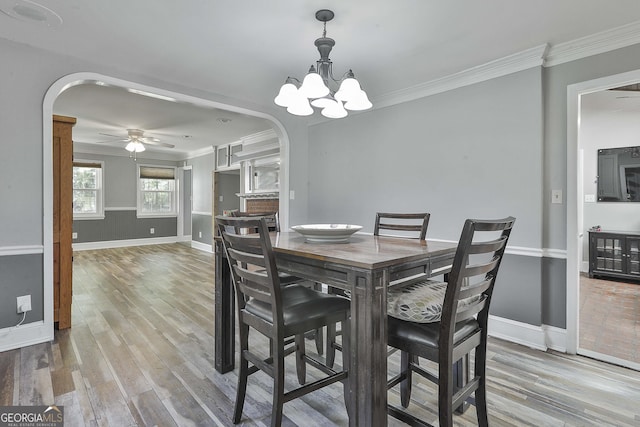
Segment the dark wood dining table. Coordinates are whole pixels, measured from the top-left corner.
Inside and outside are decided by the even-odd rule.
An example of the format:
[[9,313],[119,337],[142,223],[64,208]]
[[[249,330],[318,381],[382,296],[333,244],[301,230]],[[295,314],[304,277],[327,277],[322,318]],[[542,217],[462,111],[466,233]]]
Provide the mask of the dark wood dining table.
[[[272,233],[272,242],[279,270],[306,279],[351,291],[351,339],[349,375],[351,407],[349,421],[350,426],[387,426],[387,290],[396,280],[419,274],[433,276],[448,272],[457,248],[455,243],[355,234],[345,243],[309,243],[299,234],[292,232]],[[224,256],[221,240],[216,238],[215,275],[215,369],[222,373],[233,370],[235,357],[234,297],[227,260]]]

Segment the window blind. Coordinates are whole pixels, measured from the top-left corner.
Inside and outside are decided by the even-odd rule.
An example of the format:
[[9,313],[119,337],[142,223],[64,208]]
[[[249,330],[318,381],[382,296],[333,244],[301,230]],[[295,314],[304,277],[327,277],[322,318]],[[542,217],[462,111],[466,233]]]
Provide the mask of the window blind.
[[175,169],[173,168],[152,167],[144,166],[140,166],[139,170],[140,178],[149,179],[175,179]]

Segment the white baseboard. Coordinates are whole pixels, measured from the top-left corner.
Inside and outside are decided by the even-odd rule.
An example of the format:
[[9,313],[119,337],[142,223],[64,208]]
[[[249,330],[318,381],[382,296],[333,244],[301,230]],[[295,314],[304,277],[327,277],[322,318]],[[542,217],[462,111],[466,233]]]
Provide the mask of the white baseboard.
[[150,245],[172,243],[178,242],[178,238],[175,236],[170,237],[147,238],[141,239],[115,240],[111,241],[90,242],[82,243],[74,243],[72,247],[74,251],[88,250],[103,249],[134,246]]
[[196,241],[191,241],[191,247],[195,249],[196,249],[210,253],[213,253],[213,246]]
[[42,320],[17,327],[12,327],[0,329],[0,352],[11,350],[50,341],[53,340],[54,335],[52,325],[47,327]]
[[489,316],[488,334],[491,336],[527,346],[536,349],[545,351],[549,348],[561,352],[566,352],[566,330],[548,325],[537,326],[495,316]]

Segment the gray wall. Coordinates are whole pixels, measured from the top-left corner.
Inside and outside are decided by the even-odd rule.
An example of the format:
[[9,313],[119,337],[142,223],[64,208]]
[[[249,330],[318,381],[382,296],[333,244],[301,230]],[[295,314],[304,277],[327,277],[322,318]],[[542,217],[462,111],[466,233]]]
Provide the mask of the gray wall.
[[216,176],[218,187],[218,193],[216,197],[222,196],[223,200],[218,203],[218,212],[215,212],[216,215],[222,215],[224,210],[240,210],[240,198],[235,194],[241,192],[239,171],[234,172],[217,172]]
[[[431,216],[427,238],[458,241],[464,220],[470,217],[501,217],[512,215],[518,218],[509,244],[540,250],[542,230],[542,111],[541,68],[535,68],[433,96],[355,116],[349,120],[336,120],[310,127],[309,156],[309,222],[341,222],[363,224],[366,231],[372,231],[375,211],[429,211]],[[509,256],[503,263],[503,275],[517,279],[507,286],[497,286],[492,312],[516,320],[536,325],[542,324],[541,257]]]
[[195,213],[192,216],[192,240],[208,245],[213,245],[212,222],[212,215],[206,215]]
[[43,278],[42,261],[42,255],[28,255],[0,256],[0,328],[15,326],[22,318],[22,314],[17,314],[16,298],[20,296],[31,295],[32,311],[28,312],[25,318],[24,324],[43,320],[43,303],[42,284]]
[[187,163],[193,167],[192,172],[192,182],[193,212],[202,212],[211,213],[212,207],[212,174],[214,167],[214,153],[205,155],[187,160]]
[[[175,237],[177,234],[177,217],[159,218],[137,218],[135,210],[118,211],[105,211],[105,218],[100,220],[78,220],[73,222],[73,231],[77,233],[78,238],[73,240],[73,243],[100,242],[135,239],[142,239],[166,237]],[[154,232],[151,232],[152,227]]]

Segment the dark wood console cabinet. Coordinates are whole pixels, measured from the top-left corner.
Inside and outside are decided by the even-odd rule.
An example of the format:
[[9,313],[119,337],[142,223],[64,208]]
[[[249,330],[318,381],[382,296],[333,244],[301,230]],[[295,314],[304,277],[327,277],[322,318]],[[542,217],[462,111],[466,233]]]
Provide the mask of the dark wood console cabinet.
[[595,231],[589,231],[589,277],[603,277],[629,279],[640,280],[640,232]]

